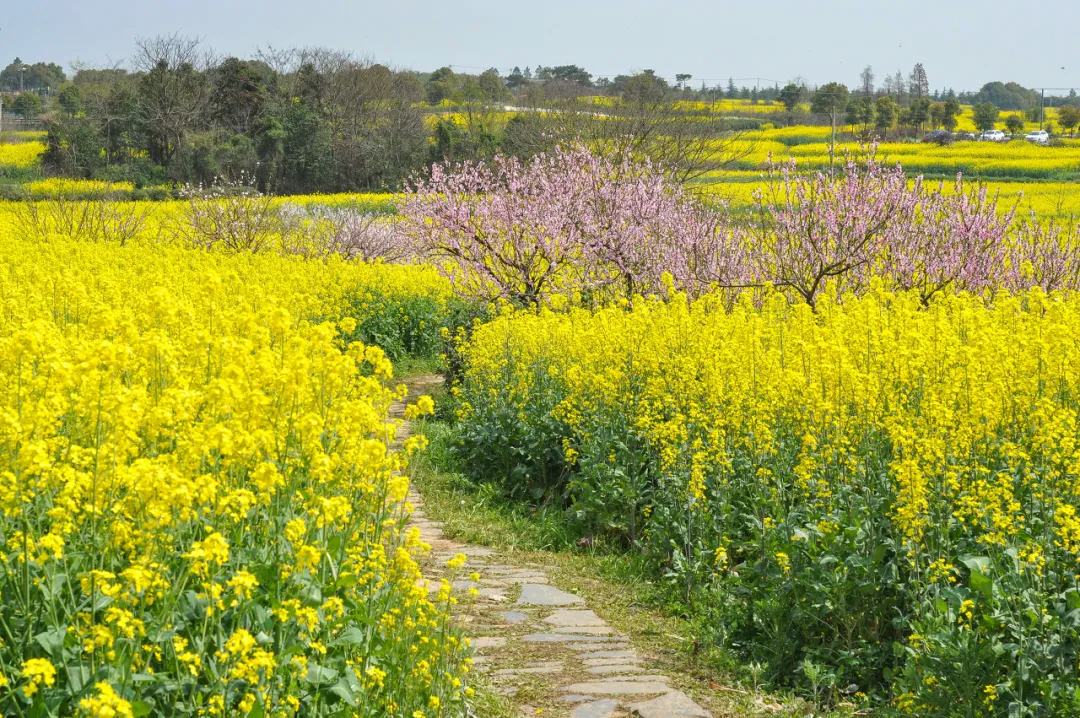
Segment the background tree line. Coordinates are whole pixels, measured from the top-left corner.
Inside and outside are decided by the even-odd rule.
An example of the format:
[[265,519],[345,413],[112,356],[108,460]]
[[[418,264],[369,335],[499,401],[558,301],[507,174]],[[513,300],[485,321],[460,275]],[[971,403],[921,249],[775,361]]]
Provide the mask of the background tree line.
[[[504,75],[496,67],[475,75],[444,67],[429,73],[402,71],[347,53],[322,48],[264,49],[251,58],[218,57],[195,39],[175,35],[141,40],[126,67],[75,68],[71,80],[53,63],[24,64],[19,58],[0,72],[0,87],[18,93],[5,99],[5,107],[25,117],[42,117],[48,131],[44,168],[51,174],[135,183],[139,186],[166,184],[209,184],[219,177],[244,178],[273,193],[303,193],[398,189],[411,174],[435,161],[484,158],[500,152],[526,158],[569,139],[601,142],[613,151],[659,162],[680,180],[692,180],[739,157],[740,133],[766,121],[846,127],[856,135],[914,134],[929,128],[955,129],[962,101],[974,102],[976,125],[993,127],[1001,109],[1019,108],[1033,121],[1041,121],[1042,108],[1057,105],[1063,130],[1080,122],[1077,96],[1045,99],[1014,83],[989,82],[977,94],[931,89],[925,67],[917,63],[906,77],[899,70],[877,85],[872,67],[866,66],[852,90],[837,81],[813,88],[798,78],[781,87],[737,87],[735,80],[695,89],[690,73],[679,73],[672,82],[650,71],[599,79],[578,65],[516,67]],[[739,117],[737,113],[721,116],[689,101],[711,101],[722,98],[779,101],[787,112]],[[1022,117],[1008,116],[1004,122],[1023,126]]]
[[48,131],[43,166],[48,173],[83,178],[134,182],[137,187],[167,183],[207,185],[222,177],[253,182],[263,191],[284,194],[398,189],[411,174],[436,161],[484,158],[499,152],[525,158],[571,139],[605,143],[615,154],[626,153],[657,162],[684,181],[735,159],[738,135],[747,125],[718,117],[703,123],[677,106],[684,90],[647,71],[620,80],[620,94],[604,107],[580,100],[582,95],[597,95],[589,74],[577,66],[540,67],[538,81],[517,84],[494,69],[473,76],[445,67],[426,74],[397,70],[347,53],[320,48],[261,50],[254,58],[217,57],[196,39],[173,35],[137,41],[137,51],[126,67],[76,68],[73,78],[50,90],[35,88],[17,96],[48,100],[28,111],[41,116]]
[[268,50],[251,59],[217,58],[194,39],[176,35],[138,41],[131,68],[79,69],[71,82],[61,86],[45,119],[48,135],[43,164],[48,171],[69,176],[135,181],[137,185],[167,182],[206,184],[220,176],[253,178],[261,188],[279,192],[326,192],[391,187],[427,159],[429,144],[423,113],[415,107],[424,90],[416,76],[343,53],[324,49]]

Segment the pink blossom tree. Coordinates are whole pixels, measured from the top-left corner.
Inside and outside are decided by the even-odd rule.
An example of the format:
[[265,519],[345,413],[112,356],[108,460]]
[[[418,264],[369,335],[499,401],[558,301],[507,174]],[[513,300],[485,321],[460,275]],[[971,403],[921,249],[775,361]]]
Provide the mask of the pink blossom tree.
[[500,297],[521,305],[536,305],[553,294],[591,293],[612,296],[660,291],[664,272],[669,272],[680,284],[689,282],[706,263],[720,264],[708,254],[710,240],[718,232],[718,222],[653,164],[624,158],[616,161],[576,144],[538,155],[527,162],[497,155],[490,163],[441,164],[432,168],[429,178],[415,180],[400,205],[401,226],[420,254],[441,269],[464,295],[482,298]]
[[913,221],[900,224],[889,235],[891,242],[883,255],[880,271],[895,283],[898,288],[918,292],[924,304],[934,296],[947,290],[978,291],[996,286],[1002,278],[1007,237],[1011,228],[1016,206],[1003,213],[999,211],[998,194],[990,195],[985,186],[966,187],[962,175],[957,175],[954,187],[947,193],[943,182],[934,192],[925,192],[917,179],[912,191],[917,194],[917,213]]
[[491,162],[435,165],[427,179],[417,180],[401,202],[400,230],[408,240],[407,251],[436,264],[466,296],[488,299],[500,297],[520,305],[539,305],[552,295],[587,295],[600,300],[663,292],[666,274],[691,297],[718,287],[735,292],[768,284],[789,290],[794,298],[813,306],[827,286],[838,292],[862,290],[875,275],[900,290],[917,292],[925,304],[944,292],[1039,286],[1049,289],[1076,287],[1080,270],[1080,251],[1071,231],[1031,221],[1014,230],[1015,206],[1003,209],[986,187],[966,185],[959,174],[954,185],[927,189],[921,177],[909,180],[900,166],[878,162],[873,147],[863,162],[848,155],[835,179],[821,172],[799,174],[794,161],[772,166],[765,189],[756,193],[752,221],[737,225],[727,212],[705,206],[648,161],[614,160],[575,144],[526,161],[496,156]]
[[821,172],[797,174],[795,161],[771,167],[766,188],[755,194],[755,218],[748,228],[753,250],[753,261],[756,280],[787,288],[813,307],[828,282],[835,280],[850,287],[859,285],[873,264],[894,242],[896,235],[915,219],[920,195],[919,187],[909,188],[908,179],[899,165],[888,167],[877,161],[872,151],[864,164],[849,155],[845,160],[841,175],[833,179]]
[[1080,290],[1080,238],[1075,225],[1064,226],[1054,221],[1040,222],[1032,211],[1029,220],[1018,223],[1016,233],[1007,250],[1008,266],[1004,273],[1005,285],[1013,291],[1023,291],[1037,286],[1048,292],[1059,290]]

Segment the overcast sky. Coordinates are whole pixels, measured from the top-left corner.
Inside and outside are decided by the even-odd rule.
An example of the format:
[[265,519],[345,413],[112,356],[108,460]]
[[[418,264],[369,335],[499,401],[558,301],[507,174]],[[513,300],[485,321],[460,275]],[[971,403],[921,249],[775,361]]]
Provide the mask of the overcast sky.
[[669,78],[680,71],[694,75],[693,84],[757,77],[782,83],[798,75],[816,84],[837,80],[854,87],[863,66],[872,64],[879,85],[885,74],[901,69],[906,75],[917,61],[925,64],[932,88],[976,89],[989,80],[1014,80],[1028,87],[1080,87],[1080,2],[953,0],[895,2],[823,0],[697,0],[523,0],[378,0],[262,0],[256,3],[227,0],[13,0],[0,16],[0,58],[5,65],[18,55],[26,62],[55,61],[67,67],[76,59],[95,66],[130,56],[134,37],[180,32],[201,36],[221,54],[250,55],[258,46],[320,45],[364,54],[396,67],[427,71],[446,64],[473,73],[494,66],[505,72],[514,66],[578,64],[599,77],[649,68]]

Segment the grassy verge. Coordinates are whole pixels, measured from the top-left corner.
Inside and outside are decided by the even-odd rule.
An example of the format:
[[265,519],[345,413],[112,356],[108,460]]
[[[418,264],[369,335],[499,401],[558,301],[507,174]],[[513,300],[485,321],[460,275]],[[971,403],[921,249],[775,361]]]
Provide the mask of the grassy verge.
[[[828,714],[816,712],[799,697],[766,693],[756,680],[761,670],[739,665],[730,655],[703,638],[692,611],[672,598],[672,591],[653,579],[643,562],[630,553],[591,544],[579,545],[566,528],[561,512],[550,508],[523,506],[506,502],[492,486],[474,484],[459,471],[452,451],[454,428],[440,421],[429,421],[415,428],[429,437],[430,445],[411,469],[412,479],[423,496],[426,515],[443,523],[445,535],[456,540],[492,547],[504,555],[508,563],[541,565],[555,585],[583,596],[594,610],[618,630],[627,634],[641,652],[656,660],[650,663],[717,716],[790,715],[853,715],[849,707]],[[505,715],[506,700],[490,699],[486,715]]]

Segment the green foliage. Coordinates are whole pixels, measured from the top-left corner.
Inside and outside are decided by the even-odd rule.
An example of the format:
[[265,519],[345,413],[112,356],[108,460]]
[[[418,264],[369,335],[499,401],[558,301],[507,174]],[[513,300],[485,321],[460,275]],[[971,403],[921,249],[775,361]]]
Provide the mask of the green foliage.
[[230,181],[239,181],[243,178],[254,177],[260,162],[252,140],[246,135],[226,130],[216,130],[202,133],[193,133],[186,137],[169,169],[169,173],[174,180],[209,186],[220,178]]
[[930,120],[931,102],[925,98],[920,98],[913,101],[908,109],[909,113],[908,116],[909,124],[918,129]]
[[442,345],[440,330],[448,320],[449,315],[446,298],[420,294],[411,295],[383,293],[374,288],[365,288],[362,292],[349,297],[348,301],[353,310],[353,316],[362,317],[352,334],[344,338],[346,342],[357,341],[378,346],[395,362],[407,357],[423,359],[437,358]]
[[57,96],[57,100],[63,111],[70,115],[77,115],[83,110],[83,101],[79,87],[68,81],[61,87]]
[[54,63],[42,63],[26,64],[16,58],[0,72],[0,89],[14,92],[22,90],[30,91],[43,90],[60,87],[65,81],[66,77],[61,67]]
[[973,120],[976,127],[981,131],[987,131],[993,129],[999,117],[999,108],[990,102],[982,102],[974,106],[973,111]]
[[811,112],[819,114],[825,114],[838,113],[844,110],[848,103],[849,94],[848,89],[845,85],[835,82],[830,82],[820,87],[814,95],[811,104]]
[[30,119],[38,117],[43,112],[43,104],[40,96],[34,92],[25,92],[18,95],[14,100],[11,107],[11,111],[24,119]]
[[42,164],[50,170],[67,176],[79,178],[94,178],[106,162],[100,151],[102,141],[97,126],[84,118],[65,117],[47,123],[48,133],[46,139],[46,150],[42,158]]
[[853,126],[857,125],[866,126],[872,124],[875,118],[875,107],[873,98],[866,96],[855,99],[848,102],[845,111],[845,124]]
[[1062,129],[1068,132],[1072,132],[1080,122],[1080,107],[1072,105],[1065,105],[1058,108],[1057,112],[1058,118],[1058,123]]
[[1003,83],[997,80],[984,85],[973,98],[973,104],[986,103],[991,103],[1001,109],[1014,110],[1023,110],[1039,103],[1039,93],[1023,87],[1014,82]]
[[779,99],[784,105],[788,112],[792,112],[802,102],[805,92],[805,88],[790,82],[780,91]]
[[891,97],[885,96],[877,99],[874,104],[875,120],[875,128],[884,134],[895,125],[899,116],[899,106]]
[[448,67],[443,67],[434,71],[429,78],[425,86],[426,101],[434,106],[445,100],[451,99],[457,87],[456,74]]
[[950,132],[954,131],[957,124],[957,118],[961,113],[962,109],[958,100],[954,98],[950,98],[944,104],[942,118],[942,126]]

